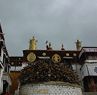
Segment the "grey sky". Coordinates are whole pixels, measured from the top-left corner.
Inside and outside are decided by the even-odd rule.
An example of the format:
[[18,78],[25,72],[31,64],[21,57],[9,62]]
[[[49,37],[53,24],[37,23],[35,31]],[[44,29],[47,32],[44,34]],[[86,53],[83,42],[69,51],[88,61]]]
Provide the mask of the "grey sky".
[[37,38],[38,42],[38,49],[45,49],[45,41],[47,40],[52,43],[52,47],[55,49],[60,49],[62,43],[64,44],[64,48],[67,49],[75,49],[75,42],[78,38],[79,39],[83,42],[83,46],[97,46],[97,0],[0,0],[0,20],[2,27],[4,33],[5,33],[7,49],[8,49],[10,55],[22,55],[22,50],[28,48],[28,44],[29,40],[33,35]]

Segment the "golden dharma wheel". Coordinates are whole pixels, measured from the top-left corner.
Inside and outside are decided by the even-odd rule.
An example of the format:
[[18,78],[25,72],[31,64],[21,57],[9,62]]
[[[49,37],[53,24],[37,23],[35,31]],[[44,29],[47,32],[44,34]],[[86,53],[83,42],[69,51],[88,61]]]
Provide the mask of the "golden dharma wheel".
[[55,63],[59,63],[61,60],[61,56],[58,54],[54,54],[52,57],[52,61]]
[[36,55],[32,52],[27,55],[27,60],[30,62],[34,62],[36,59]]

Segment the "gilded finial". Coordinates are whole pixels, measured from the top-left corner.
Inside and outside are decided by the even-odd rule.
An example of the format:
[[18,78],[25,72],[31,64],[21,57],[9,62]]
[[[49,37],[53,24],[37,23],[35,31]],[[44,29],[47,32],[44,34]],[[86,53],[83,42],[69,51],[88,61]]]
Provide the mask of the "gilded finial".
[[29,48],[31,50],[36,50],[37,48],[37,41],[34,36],[33,36],[31,40],[30,39]]

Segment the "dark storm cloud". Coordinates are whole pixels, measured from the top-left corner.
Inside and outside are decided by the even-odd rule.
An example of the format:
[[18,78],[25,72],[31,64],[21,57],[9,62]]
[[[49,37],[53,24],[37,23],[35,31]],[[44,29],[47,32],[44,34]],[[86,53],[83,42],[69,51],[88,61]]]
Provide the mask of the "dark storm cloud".
[[10,55],[21,55],[23,49],[27,49],[29,40],[34,34],[38,40],[38,48],[41,49],[45,49],[45,41],[47,40],[52,42],[52,44],[53,48],[58,49],[62,48],[61,47],[61,43],[63,43],[65,48],[68,49],[74,49],[75,47],[75,42],[78,38],[79,39],[82,41],[83,41],[83,45],[90,46],[97,46],[97,36],[96,38],[97,32],[97,0],[8,0],[0,0],[0,21],[2,25],[3,31],[5,34],[7,47],[9,51]]

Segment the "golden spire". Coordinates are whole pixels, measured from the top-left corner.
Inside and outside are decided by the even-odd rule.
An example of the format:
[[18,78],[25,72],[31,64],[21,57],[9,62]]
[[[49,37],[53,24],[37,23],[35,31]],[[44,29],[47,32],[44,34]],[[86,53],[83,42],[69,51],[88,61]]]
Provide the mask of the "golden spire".
[[37,41],[33,35],[33,38],[30,40],[29,45],[29,50],[36,50],[37,48]]
[[78,51],[81,50],[81,46],[82,48],[81,43],[83,43],[79,40],[78,40],[74,43],[76,43],[76,48]]

